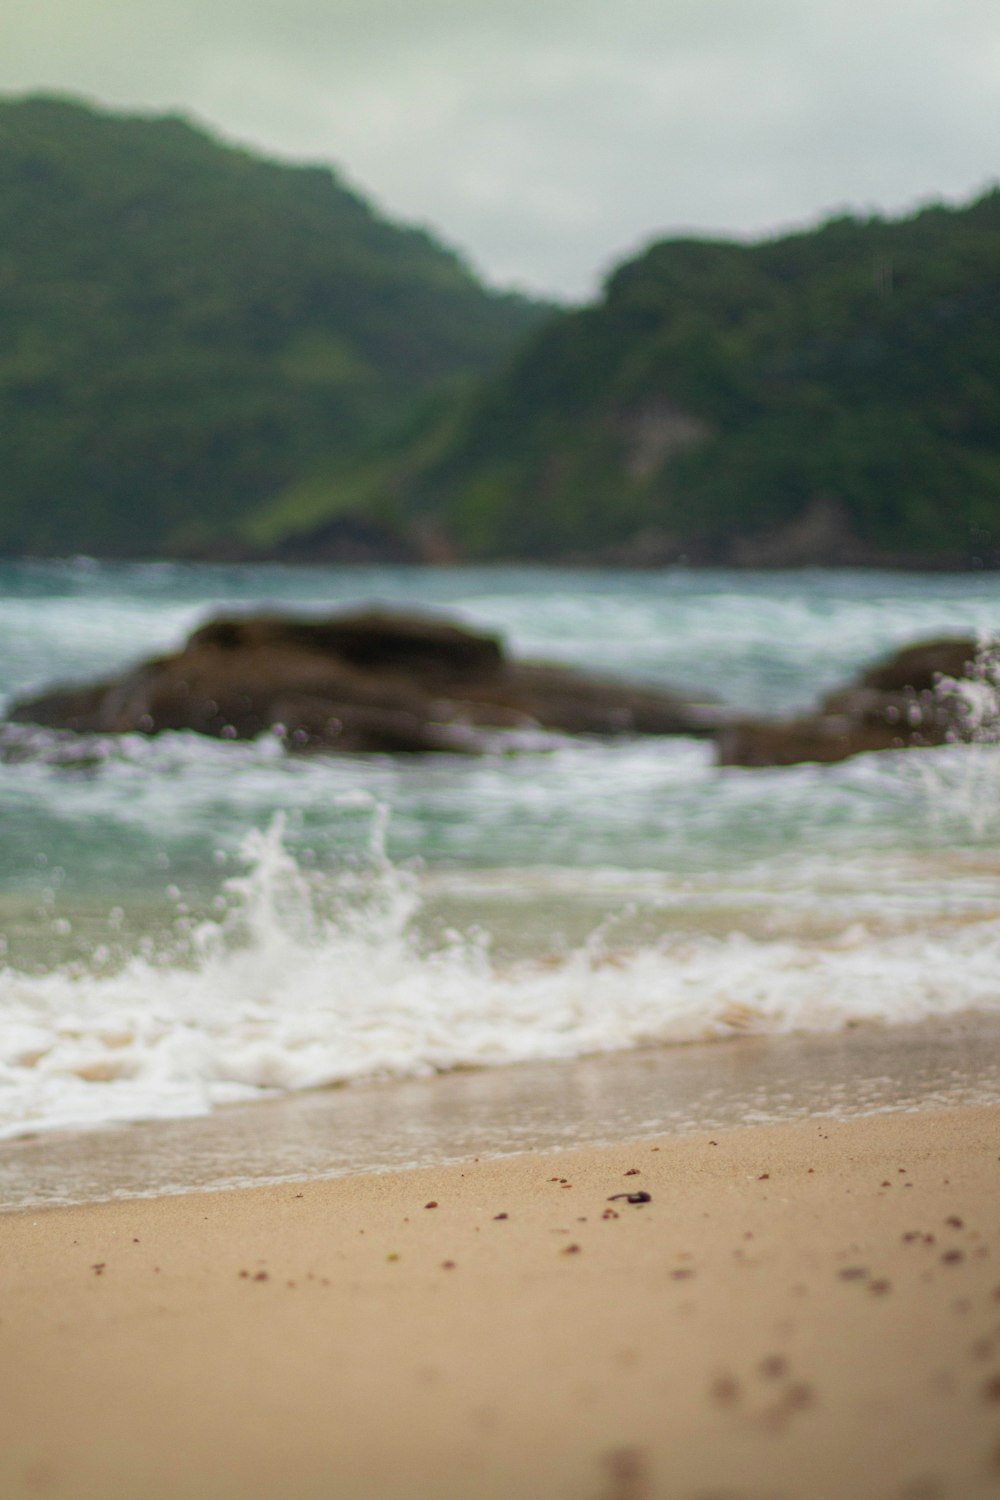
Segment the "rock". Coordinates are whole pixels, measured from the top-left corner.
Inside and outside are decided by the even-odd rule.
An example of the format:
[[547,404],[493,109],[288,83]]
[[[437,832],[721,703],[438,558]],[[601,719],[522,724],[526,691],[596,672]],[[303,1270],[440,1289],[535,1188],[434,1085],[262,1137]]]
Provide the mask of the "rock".
[[886,693],[906,691],[921,693],[933,691],[942,677],[960,679],[967,676],[977,658],[978,644],[970,638],[943,638],[919,643],[902,649],[867,670],[858,680],[858,686]]
[[962,737],[965,726],[961,699],[942,689],[943,680],[965,678],[973,669],[978,647],[974,641],[964,638],[925,641],[901,650],[863,672],[854,683],[824,697],[816,712],[789,720],[739,719],[721,729],[717,737],[718,764],[737,766],[780,766],[806,762],[832,763],[862,752],[941,744]]
[[852,721],[849,716],[829,714],[784,721],[738,720],[721,731],[717,740],[717,760],[720,765],[753,767],[784,766],[806,762],[831,763],[843,760],[854,754],[903,747],[916,741],[901,734],[898,729]]
[[217,618],[196,631],[179,653],[143,662],[117,679],[54,690],[14,705],[11,719],[79,731],[147,734],[186,729],[217,737],[246,740],[273,731],[292,748],[361,751],[471,753],[483,748],[485,728],[536,727],[576,734],[709,734],[717,722],[711,709],[662,690],[596,677],[555,665],[509,662],[498,640],[430,617],[371,610],[311,620],[268,615]]
[[792,521],[764,532],[733,537],[728,545],[733,566],[756,568],[775,568],[817,566],[849,566],[863,557],[863,548],[853,531],[846,509],[835,496],[823,493],[813,496],[802,512]]
[[311,652],[335,657],[353,666],[378,671],[405,670],[426,677],[438,674],[481,673],[496,670],[503,662],[503,652],[498,638],[473,632],[433,618],[370,610],[312,620],[278,616],[223,617],[208,623],[192,634],[187,648],[216,647],[229,651],[275,649],[304,653]]

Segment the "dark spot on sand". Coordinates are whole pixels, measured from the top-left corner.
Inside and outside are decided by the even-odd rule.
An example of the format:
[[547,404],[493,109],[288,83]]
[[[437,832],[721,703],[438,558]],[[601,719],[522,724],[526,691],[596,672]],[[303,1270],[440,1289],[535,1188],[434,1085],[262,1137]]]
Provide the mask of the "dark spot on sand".
[[269,1272],[262,1270],[254,1274],[253,1280],[257,1282],[263,1282],[269,1280]]
[[652,1201],[651,1195],[647,1192],[641,1190],[628,1193],[620,1193],[609,1197],[608,1202],[624,1200],[631,1204],[644,1204]]
[[867,1269],[862,1267],[853,1266],[840,1269],[838,1273],[839,1278],[845,1280],[850,1281],[864,1279],[868,1274]]
[[249,1276],[249,1271],[245,1269],[241,1269],[238,1274],[239,1278],[243,1279],[247,1279]]
[[133,1237],[133,1238],[132,1242],[136,1244],[140,1243],[140,1241],[137,1237]]
[[624,1174],[625,1176],[640,1175],[639,1169],[633,1168],[627,1170]]
[[762,1359],[758,1367],[761,1375],[768,1379],[781,1379],[788,1371],[788,1360],[780,1354],[771,1354]]
[[725,1374],[717,1377],[710,1386],[710,1393],[713,1399],[723,1404],[731,1404],[737,1401],[740,1395],[740,1384],[733,1375]]
[[784,1404],[791,1409],[804,1409],[811,1406],[815,1403],[815,1393],[809,1385],[803,1382],[798,1382],[789,1386],[784,1396]]
[[760,1174],[757,1180],[767,1180],[771,1177],[769,1172],[765,1172]]
[[456,1268],[456,1263],[452,1260],[445,1260],[442,1264],[442,1269],[450,1270]]
[[908,1243],[912,1243],[920,1238],[920,1231],[907,1231],[901,1237],[902,1241]]
[[604,1466],[608,1474],[611,1487],[606,1493],[609,1500],[638,1500],[647,1494],[648,1466],[646,1457],[639,1448],[623,1446],[609,1451],[604,1457]]
[[891,1284],[888,1279],[883,1278],[879,1278],[872,1281],[869,1286],[870,1292],[875,1295],[885,1295],[891,1290]]
[[509,1219],[509,1214],[506,1212],[501,1212],[494,1216],[494,1221],[500,1221]]
[[891,1187],[891,1182],[888,1180],[883,1180],[880,1185],[881,1187],[886,1188]]
[[964,1221],[959,1217],[955,1215],[952,1215],[946,1218],[945,1222],[947,1225],[956,1229],[960,1229],[964,1227]]
[[963,1251],[956,1249],[944,1252],[940,1258],[942,1263],[951,1264],[955,1264],[963,1261],[965,1257]]
[[690,1267],[679,1267],[670,1272],[673,1279],[689,1279],[695,1275],[694,1269]]
[[576,1254],[581,1252],[581,1246],[575,1242],[564,1247],[560,1253],[566,1255]]
[[719,1143],[715,1140],[710,1140],[708,1143],[710,1146],[717,1147]]
[[989,1403],[1000,1404],[1000,1375],[995,1375],[986,1381],[981,1389],[983,1399]]
[[437,1200],[431,1200],[425,1204],[425,1209],[435,1209],[439,1206]]
[[602,1219],[607,1220],[618,1219],[619,1215],[617,1211],[610,1209],[605,1209],[602,1214]]
[[94,1273],[98,1276],[102,1275],[106,1267],[106,1263],[94,1263],[91,1268],[93,1269]]

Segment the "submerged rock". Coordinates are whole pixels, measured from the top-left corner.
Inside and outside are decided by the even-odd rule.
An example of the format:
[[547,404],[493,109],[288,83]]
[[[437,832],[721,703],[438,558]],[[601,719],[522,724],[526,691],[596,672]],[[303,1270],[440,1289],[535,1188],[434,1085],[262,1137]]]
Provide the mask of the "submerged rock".
[[833,763],[863,752],[940,744],[964,737],[968,721],[962,697],[946,690],[947,680],[960,680],[975,673],[977,642],[967,638],[929,640],[903,649],[866,670],[853,683],[824,697],[814,712],[786,720],[745,718],[736,720],[718,732],[718,763],[735,766],[779,766],[807,762]]
[[573,734],[710,734],[718,722],[712,709],[668,691],[609,679],[553,665],[509,661],[498,639],[425,616],[369,610],[314,619],[261,615],[216,618],[195,632],[179,652],[145,661],[119,677],[91,684],[60,687],[13,705],[11,720],[82,732],[152,734],[185,728],[216,737],[245,740],[272,731],[292,748],[352,751],[475,753],[485,745],[484,729],[539,728]]

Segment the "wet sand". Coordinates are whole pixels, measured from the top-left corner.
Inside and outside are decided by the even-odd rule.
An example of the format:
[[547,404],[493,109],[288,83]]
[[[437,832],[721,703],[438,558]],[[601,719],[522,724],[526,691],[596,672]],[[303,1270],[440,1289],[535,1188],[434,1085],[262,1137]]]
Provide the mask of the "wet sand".
[[623,1144],[253,1188],[8,1213],[0,1221],[0,1494],[88,1497],[339,1497],[455,1500],[563,1497],[567,1500],[777,1500],[891,1500],[974,1500],[1000,1492],[1000,1109],[957,1107],[650,1137]]
[[725,1130],[744,1124],[776,1124],[821,1117],[839,1118],[916,1109],[1000,1104],[1000,1014],[970,1012],[903,1026],[869,1026],[817,1034],[743,1035],[719,1040],[378,1082],[287,1095],[223,1107],[197,1118],[152,1121],[93,1131],[54,1132],[0,1142],[0,1208],[31,1207],[376,1173],[485,1157]]

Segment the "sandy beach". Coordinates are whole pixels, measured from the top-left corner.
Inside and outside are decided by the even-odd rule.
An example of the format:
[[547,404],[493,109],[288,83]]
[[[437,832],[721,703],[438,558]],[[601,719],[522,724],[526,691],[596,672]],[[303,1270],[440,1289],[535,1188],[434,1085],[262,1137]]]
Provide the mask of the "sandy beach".
[[867,1496],[899,1500],[971,1500],[1000,1490],[1000,1109],[954,1108],[741,1129],[300,1184],[11,1213],[0,1218],[0,1491],[4,1496],[419,1497],[564,1497],[568,1500],[749,1500]]

